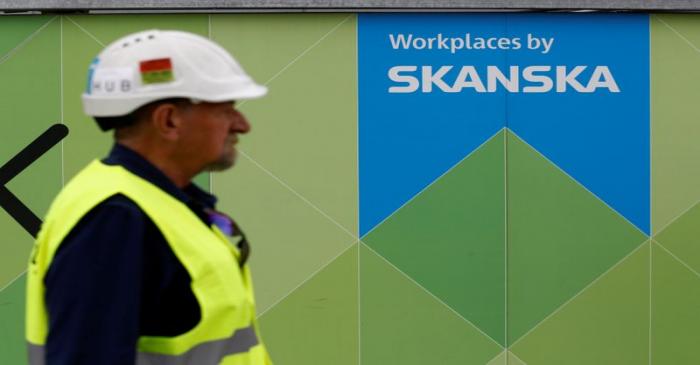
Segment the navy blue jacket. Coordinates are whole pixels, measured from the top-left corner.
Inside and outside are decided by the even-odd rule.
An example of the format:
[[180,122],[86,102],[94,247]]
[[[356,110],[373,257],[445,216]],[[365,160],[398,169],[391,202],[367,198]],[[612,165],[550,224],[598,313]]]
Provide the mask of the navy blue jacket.
[[[49,315],[49,332],[46,345],[48,365],[134,365],[137,339],[141,336],[174,336],[185,332],[194,327],[201,317],[199,307],[190,287],[190,277],[150,218],[131,200],[122,195],[116,195],[101,203],[83,217],[61,244],[45,277],[47,307]],[[205,207],[214,208],[216,198],[192,184],[181,190],[159,170],[136,153],[117,143],[103,162],[112,165],[120,165],[188,205],[202,220],[202,224],[209,225]]]

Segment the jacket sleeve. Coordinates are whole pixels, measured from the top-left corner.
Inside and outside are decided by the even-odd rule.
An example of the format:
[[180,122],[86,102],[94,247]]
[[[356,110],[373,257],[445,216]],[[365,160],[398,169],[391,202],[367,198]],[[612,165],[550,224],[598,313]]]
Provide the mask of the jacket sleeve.
[[144,232],[148,221],[147,217],[134,203],[122,196],[115,196],[100,204],[82,219],[60,245],[44,280],[46,287],[46,303],[49,320],[49,330],[46,346],[46,365],[131,365],[135,363],[137,342],[139,334]]

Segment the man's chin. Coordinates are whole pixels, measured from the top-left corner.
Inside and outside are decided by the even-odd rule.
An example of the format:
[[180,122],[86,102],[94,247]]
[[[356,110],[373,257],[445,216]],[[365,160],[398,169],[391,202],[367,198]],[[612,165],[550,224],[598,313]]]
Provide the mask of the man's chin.
[[205,171],[213,172],[222,171],[229,169],[234,166],[236,160],[236,156],[226,157],[221,159],[209,165],[205,168]]

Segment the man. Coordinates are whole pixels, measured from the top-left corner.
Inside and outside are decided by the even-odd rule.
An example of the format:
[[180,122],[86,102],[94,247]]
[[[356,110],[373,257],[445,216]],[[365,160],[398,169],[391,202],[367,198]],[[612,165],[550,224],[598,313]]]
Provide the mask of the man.
[[[114,129],[115,145],[107,158],[90,164],[67,184],[51,206],[37,240],[28,271],[27,330],[31,365],[91,365],[170,364],[187,365],[242,364],[271,364],[257,331],[253,294],[247,262],[249,247],[242,233],[228,216],[215,210],[216,198],[193,185],[192,178],[201,172],[227,169],[235,163],[237,137],[251,130],[247,120],[235,107],[234,101],[264,96],[266,88],[255,83],[223,48],[204,38],[184,32],[152,30],[129,35],[109,45],[93,62],[88,73],[88,86],[83,98],[85,113],[94,117],[102,130]],[[230,243],[226,235],[239,239],[235,245]]]

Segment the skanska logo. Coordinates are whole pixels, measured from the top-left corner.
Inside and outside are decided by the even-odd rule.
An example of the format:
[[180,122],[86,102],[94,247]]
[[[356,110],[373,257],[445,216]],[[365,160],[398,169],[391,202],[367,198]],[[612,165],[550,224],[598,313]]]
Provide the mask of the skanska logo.
[[[473,65],[444,65],[440,66],[424,65],[398,65],[390,68],[387,73],[388,77],[393,83],[388,89],[388,93],[413,93],[417,92],[428,93],[439,91],[447,93],[458,93],[468,91],[473,91],[479,93],[493,93],[503,90],[510,93],[547,93],[551,92],[564,93],[571,91],[579,93],[593,93],[598,91],[613,93],[619,93],[620,89],[609,67],[605,65],[588,66],[580,65],[571,67],[562,65],[553,66],[547,65],[509,66],[507,70],[503,70],[498,66],[490,65],[480,69]],[[589,76],[585,78],[586,71],[592,69]]]

